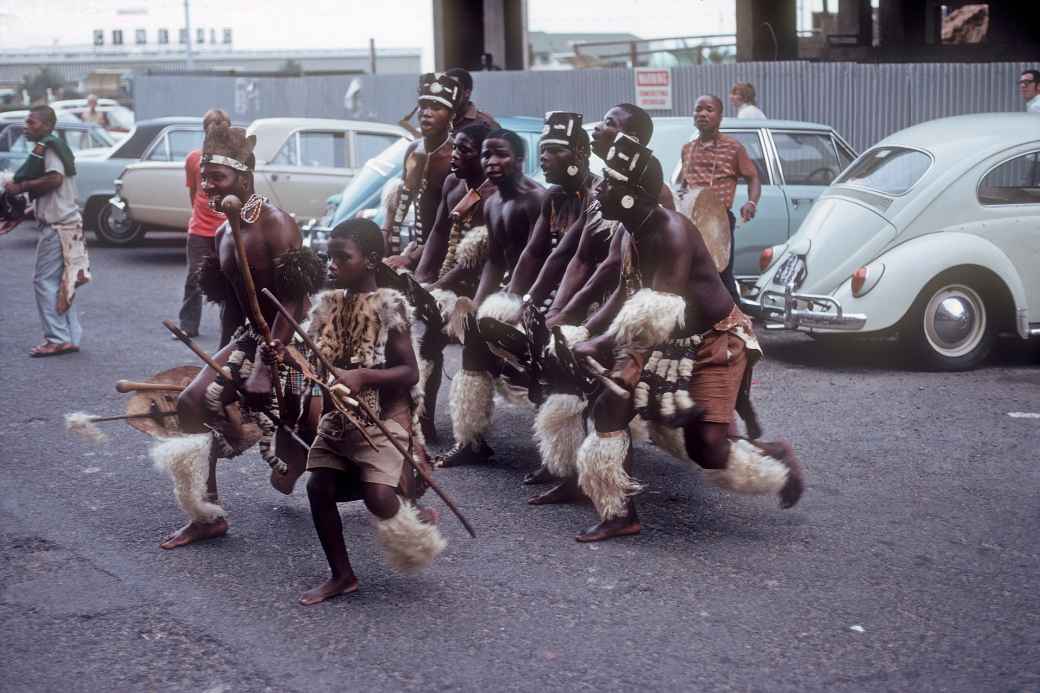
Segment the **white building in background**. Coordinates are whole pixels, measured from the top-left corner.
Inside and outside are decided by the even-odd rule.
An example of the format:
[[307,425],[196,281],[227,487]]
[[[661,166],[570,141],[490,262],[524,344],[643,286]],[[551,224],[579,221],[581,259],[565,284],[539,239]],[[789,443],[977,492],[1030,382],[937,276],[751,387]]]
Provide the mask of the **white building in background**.
[[[194,70],[234,70],[244,72],[274,72],[291,60],[304,71],[371,71],[371,54],[365,43],[349,48],[291,49],[270,50],[268,37],[257,34],[258,14],[239,11],[234,0],[218,9],[210,2],[195,2],[191,8],[190,36],[185,24],[184,4],[180,1],[88,0],[68,10],[68,21],[55,20],[53,14],[63,10],[44,3],[9,4],[0,14],[0,88],[18,86],[25,76],[45,67],[83,91],[90,76],[120,74],[126,77],[138,71],[179,71],[187,69],[189,41]],[[420,73],[421,48],[383,48],[376,46],[375,67],[380,73]],[[313,41],[301,40],[296,45],[315,45]]]

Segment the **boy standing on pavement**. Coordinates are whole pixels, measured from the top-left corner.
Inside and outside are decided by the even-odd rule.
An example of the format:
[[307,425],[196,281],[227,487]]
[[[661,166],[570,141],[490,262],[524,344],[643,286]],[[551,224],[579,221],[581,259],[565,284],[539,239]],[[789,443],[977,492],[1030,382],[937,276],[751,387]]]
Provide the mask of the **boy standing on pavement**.
[[[207,195],[201,190],[200,181],[202,148],[189,152],[185,162],[186,185],[188,189],[192,213],[189,221],[186,245],[186,254],[188,267],[179,319],[180,328],[190,337],[198,337],[202,308],[202,291],[199,286],[197,274],[206,256],[216,255],[215,238],[217,230],[225,221],[225,215],[209,206]],[[204,133],[215,124],[232,125],[226,111],[215,109],[207,112],[203,118]]]
[[41,234],[37,246],[34,280],[36,300],[46,340],[29,351],[32,357],[55,356],[78,351],[82,334],[77,308],[73,302],[76,287],[90,281],[89,265],[84,238],[82,220],[76,200],[74,155],[62,139],[53,133],[57,118],[52,108],[42,105],[33,107],[26,118],[25,135],[35,144],[29,156],[4,188],[10,194],[28,194],[35,203],[36,224]]

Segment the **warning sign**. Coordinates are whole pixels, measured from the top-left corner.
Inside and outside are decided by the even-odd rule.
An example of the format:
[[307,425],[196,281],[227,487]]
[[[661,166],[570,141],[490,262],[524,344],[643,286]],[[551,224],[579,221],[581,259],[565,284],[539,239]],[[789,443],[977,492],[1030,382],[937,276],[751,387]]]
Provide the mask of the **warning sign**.
[[647,110],[672,110],[672,83],[670,69],[664,68],[635,68],[635,79],[636,105]]

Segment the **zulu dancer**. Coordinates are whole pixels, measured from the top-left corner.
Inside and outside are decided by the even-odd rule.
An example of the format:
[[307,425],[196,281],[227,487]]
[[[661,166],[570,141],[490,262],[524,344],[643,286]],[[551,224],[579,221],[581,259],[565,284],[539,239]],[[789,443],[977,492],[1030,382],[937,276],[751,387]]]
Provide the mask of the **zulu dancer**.
[[[515,322],[517,308],[513,301],[501,301],[491,294],[499,290],[504,278],[516,265],[542,209],[544,189],[522,173],[525,151],[523,140],[514,131],[498,130],[489,134],[483,142],[481,158],[485,174],[498,191],[485,201],[484,212],[488,230],[488,255],[473,302],[479,317],[495,318],[510,323]],[[494,391],[493,378],[498,372],[498,364],[484,343],[468,338],[463,346],[462,367],[451,383],[450,408],[455,445],[438,461],[443,467],[488,460],[493,453],[482,437],[492,420]]]
[[761,353],[749,320],[733,302],[696,227],[685,216],[662,208],[656,200],[662,179],[661,167],[649,150],[631,138],[619,135],[607,157],[604,182],[596,193],[605,217],[621,221],[624,230],[622,272],[618,289],[587,323],[591,333],[599,335],[574,347],[575,356],[595,359],[610,369],[613,378],[633,394],[622,398],[607,389],[598,396],[592,407],[592,427],[579,449],[575,461],[577,484],[571,479],[563,483],[576,495],[578,487],[593,500],[602,522],[578,535],[578,541],[594,541],[640,532],[640,524],[631,497],[643,487],[629,475],[631,458],[628,424],[636,413],[650,424],[651,437],[663,448],[699,464],[709,481],[733,491],[755,494],[778,493],[782,507],[791,507],[799,500],[803,487],[802,471],[787,442],[767,443],[729,436],[736,407],[745,418],[752,439],[761,432],[748,402],[751,366]]
[[[583,321],[592,305],[599,302],[613,290],[620,269],[620,247],[616,230],[618,222],[605,219],[598,209],[588,212],[585,224],[578,239],[578,247],[571,255],[555,298],[546,315],[548,325],[577,325]],[[600,159],[605,159],[617,134],[621,132],[648,146],[653,134],[653,121],[646,111],[632,104],[622,103],[609,109],[592,131],[592,150]],[[674,209],[672,194],[666,184],[662,183],[659,196],[659,203],[667,209]]]
[[472,75],[462,67],[455,67],[445,71],[446,75],[453,77],[459,82],[462,88],[461,106],[456,110],[452,128],[456,131],[473,124],[482,123],[492,130],[500,129],[500,125],[490,114],[480,111],[472,101],[473,83]]
[[436,440],[435,407],[443,369],[443,350],[452,337],[462,338],[452,330],[450,319],[459,296],[473,298],[487,253],[488,237],[484,217],[484,201],[497,189],[484,175],[480,154],[484,139],[490,131],[482,122],[476,122],[456,131],[452,137],[451,173],[444,181],[442,200],[416,272],[416,279],[428,287],[441,313],[440,334],[424,333],[419,363],[423,370],[426,393],[423,417],[423,433],[428,441]]
[[[415,269],[423,252],[423,247],[433,225],[442,197],[442,186],[450,171],[452,122],[462,98],[462,87],[455,78],[443,73],[428,73],[421,77],[418,101],[421,138],[410,144],[406,152],[402,176],[398,189],[389,195],[390,202],[383,230],[385,243],[390,256],[384,262],[394,269]],[[416,238],[402,249],[401,226],[410,208],[414,203]]]
[[[406,449],[411,449],[417,413],[422,403],[422,392],[411,333],[412,311],[403,295],[389,288],[376,288],[375,271],[384,256],[381,230],[369,220],[352,219],[333,229],[329,243],[329,278],[335,288],[318,295],[306,329],[349,396],[365,401],[389,435],[393,435]],[[302,604],[314,604],[339,594],[358,590],[358,581],[348,558],[337,502],[361,498],[376,520],[376,532],[392,567],[409,573],[421,569],[442,551],[446,543],[435,525],[436,515],[428,510],[419,511],[407,498],[412,494],[401,487],[403,458],[374,422],[360,421],[376,449],[369,446],[361,433],[343,413],[326,407],[307,459],[307,490],[314,524],[332,573],[330,579],[299,597]]]
[[[209,460],[205,506],[194,504],[186,508],[190,521],[161,544],[166,549],[226,534],[228,523],[217,497],[216,459],[237,456],[255,441],[245,424],[252,420],[262,429],[261,454],[272,467],[271,484],[287,494],[303,470],[306,452],[291,444],[285,446],[284,461],[274,454],[272,420],[246,407],[238,408],[235,382],[257,395],[257,402],[269,407],[272,387],[267,369],[256,369],[256,378],[250,380],[257,347],[262,340],[252,313],[234,236],[226,223],[218,230],[215,241],[217,255],[208,257],[200,269],[199,285],[210,300],[222,303],[222,342],[229,342],[213,359],[227,370],[223,377],[205,368],[178,397],[177,412],[181,430],[187,433],[213,433],[209,436],[196,436],[176,441],[166,465],[173,473],[191,477],[197,460]],[[233,195],[245,201],[238,217],[245,253],[256,291],[268,288],[296,315],[302,317],[308,306],[308,296],[320,286],[324,269],[315,255],[302,247],[301,235],[294,219],[255,193],[253,177],[255,136],[221,123],[207,130],[203,147],[200,186],[214,208],[219,209],[224,198]],[[274,339],[286,341],[293,331],[268,303],[260,302],[261,313]],[[281,418],[292,420],[298,413],[292,410],[293,396],[301,393],[304,384],[298,373],[282,373],[289,411],[280,412]],[[162,462],[165,448],[154,454]]]

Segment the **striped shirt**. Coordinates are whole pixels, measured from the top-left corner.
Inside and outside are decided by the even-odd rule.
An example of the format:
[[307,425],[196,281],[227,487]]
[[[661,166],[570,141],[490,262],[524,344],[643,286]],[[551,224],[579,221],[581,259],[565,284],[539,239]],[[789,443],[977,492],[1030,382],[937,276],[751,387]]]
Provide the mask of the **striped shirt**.
[[682,150],[682,176],[686,185],[691,188],[713,188],[726,209],[732,208],[737,183],[740,175],[738,156],[744,146],[736,139],[720,133],[715,141],[703,143],[699,139],[686,143]]

